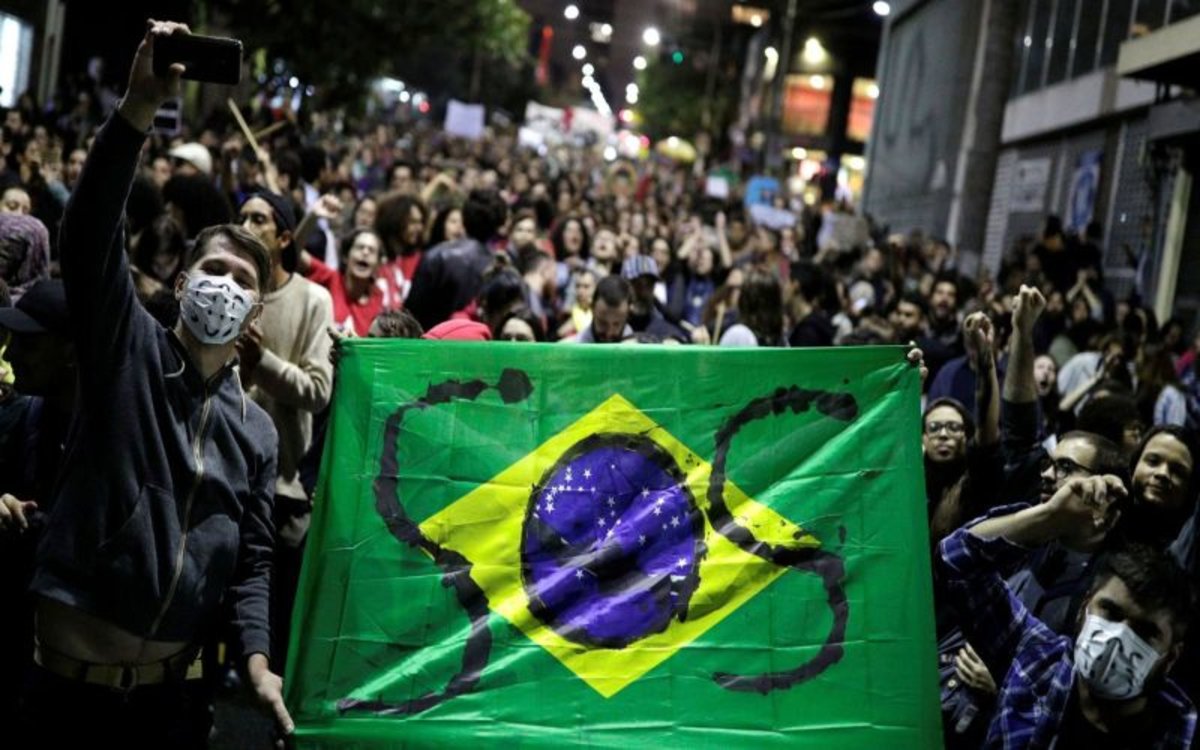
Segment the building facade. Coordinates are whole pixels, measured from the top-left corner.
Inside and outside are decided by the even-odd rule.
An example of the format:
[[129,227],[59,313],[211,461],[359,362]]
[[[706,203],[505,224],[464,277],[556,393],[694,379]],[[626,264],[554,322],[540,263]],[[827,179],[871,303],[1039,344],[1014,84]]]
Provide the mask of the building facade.
[[[1200,130],[1200,104],[1192,94],[1200,77],[1200,0],[914,0],[895,15],[881,59],[882,102],[877,118],[878,144],[869,166],[867,209],[899,231],[919,227],[950,238],[993,273],[1016,241],[1037,236],[1048,213],[1060,216],[1068,229],[1081,232],[1095,223],[1105,248],[1106,282],[1119,299],[1135,293],[1163,319],[1175,312],[1192,321],[1200,308],[1200,193],[1190,190]],[[955,179],[964,162],[992,151],[988,184]],[[999,12],[1009,19],[1008,25],[994,23]],[[1004,91],[984,91],[1001,81]],[[906,189],[918,199],[905,200]]]

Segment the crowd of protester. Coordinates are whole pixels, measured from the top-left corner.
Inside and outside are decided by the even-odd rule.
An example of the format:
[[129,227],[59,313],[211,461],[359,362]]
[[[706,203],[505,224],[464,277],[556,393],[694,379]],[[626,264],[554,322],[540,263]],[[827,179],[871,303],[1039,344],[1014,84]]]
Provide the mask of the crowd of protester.
[[[379,118],[357,122],[251,107],[251,127],[285,123],[255,145],[222,116],[180,137],[143,133],[173,83],[151,75],[143,49],[119,110],[69,118],[24,98],[4,115],[0,185],[0,550],[5,570],[0,710],[52,718],[63,693],[88,702],[99,723],[132,709],[186,746],[205,742],[207,702],[186,692],[189,714],[174,725],[179,692],[150,692],[191,671],[196,648],[218,638],[243,655],[242,674],[288,728],[278,688],[340,339],[353,336],[506,341],[785,347],[898,344],[919,349],[928,372],[922,428],[945,735],[948,747],[1187,747],[1195,732],[1196,644],[1189,636],[1196,565],[1195,427],[1200,426],[1200,335],[1190,340],[1183,320],[1159,321],[1139,299],[1116,299],[1104,286],[1102,239],[1094,226],[1075,234],[1049,216],[1040,235],[1017,244],[996,274],[960,274],[955,247],[925,234],[887,235],[839,200],[812,206],[777,200],[797,218],[782,230],[757,223],[736,187],[728,198],[708,197],[702,173],[665,159],[610,163],[586,147],[519,148],[514,133],[499,128],[477,141],[456,140],[426,123]],[[152,507],[160,495],[187,506],[177,520]],[[110,664],[151,665],[160,680]],[[185,583],[188,604],[170,604]]]

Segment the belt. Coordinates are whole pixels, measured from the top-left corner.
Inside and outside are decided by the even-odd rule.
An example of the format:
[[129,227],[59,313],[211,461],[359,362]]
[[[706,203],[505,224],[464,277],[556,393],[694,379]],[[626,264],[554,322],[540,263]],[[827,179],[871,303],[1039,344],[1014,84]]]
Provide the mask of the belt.
[[68,679],[118,690],[131,690],[140,686],[153,685],[175,680],[194,680],[203,676],[202,662],[199,653],[188,649],[164,660],[138,665],[119,664],[111,665],[86,662],[45,648],[35,642],[34,655],[35,663],[50,672]]

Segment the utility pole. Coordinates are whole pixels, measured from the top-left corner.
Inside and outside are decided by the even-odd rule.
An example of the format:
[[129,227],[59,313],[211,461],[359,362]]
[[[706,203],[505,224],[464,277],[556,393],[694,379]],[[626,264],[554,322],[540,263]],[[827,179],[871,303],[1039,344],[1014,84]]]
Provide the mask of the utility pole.
[[781,171],[783,162],[781,153],[782,143],[782,104],[787,76],[791,66],[792,46],[797,8],[797,0],[788,0],[787,8],[783,25],[783,35],[779,62],[772,85],[771,104],[769,111],[768,133],[766,139],[764,165],[767,172]]
[[707,131],[713,127],[713,98],[715,94],[715,87],[716,77],[720,64],[722,25],[722,18],[720,14],[720,5],[713,15],[714,31],[712,53],[710,54],[707,74],[705,94],[705,105],[702,117],[702,125]]

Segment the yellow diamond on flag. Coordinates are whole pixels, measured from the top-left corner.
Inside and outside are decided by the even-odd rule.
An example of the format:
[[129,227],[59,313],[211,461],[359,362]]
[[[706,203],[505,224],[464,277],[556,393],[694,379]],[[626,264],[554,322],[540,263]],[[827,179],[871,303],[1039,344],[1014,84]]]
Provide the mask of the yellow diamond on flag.
[[[486,594],[490,609],[503,617],[603,696],[611,697],[706,632],[781,576],[787,570],[743,551],[714,530],[708,520],[710,465],[620,395],[614,396],[481,486],[427,519],[419,528],[431,541],[466,558],[472,563],[471,576]],[[764,543],[786,547],[819,547],[817,539],[727,482],[724,497],[732,516]]]

